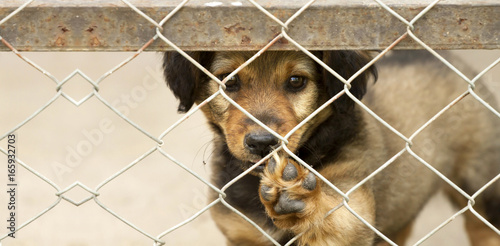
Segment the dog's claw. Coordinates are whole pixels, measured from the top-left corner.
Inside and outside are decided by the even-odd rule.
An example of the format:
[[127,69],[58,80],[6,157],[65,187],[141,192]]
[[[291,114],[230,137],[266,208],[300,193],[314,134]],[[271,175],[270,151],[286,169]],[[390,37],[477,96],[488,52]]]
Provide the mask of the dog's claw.
[[303,201],[299,200],[293,200],[289,198],[289,194],[286,191],[281,194],[277,203],[274,207],[274,211],[278,214],[280,215],[294,213],[298,213],[302,211],[305,207],[305,203]]

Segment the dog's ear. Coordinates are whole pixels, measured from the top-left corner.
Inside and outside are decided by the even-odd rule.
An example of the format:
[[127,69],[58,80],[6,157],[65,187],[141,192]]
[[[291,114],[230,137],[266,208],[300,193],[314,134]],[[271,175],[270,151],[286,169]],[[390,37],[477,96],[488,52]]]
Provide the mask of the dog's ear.
[[[200,85],[203,81],[207,80],[208,76],[178,52],[165,52],[163,64],[164,74],[167,84],[177,98],[179,99],[180,103],[178,107],[178,112],[186,113],[192,106],[196,99]],[[187,52],[187,54],[203,66],[208,69],[213,59],[213,52]]]
[[[371,59],[368,53],[355,51],[324,51],[322,54],[322,61],[335,71],[342,77],[347,80],[359,70],[365,66]],[[377,69],[373,65],[364,72],[355,78],[351,83],[350,91],[356,98],[361,99],[366,92],[367,82],[372,75],[376,81],[377,77]],[[326,70],[322,68],[323,82],[330,97],[334,96],[344,89],[344,83],[342,82]],[[346,95],[343,95],[332,104],[341,112],[345,112],[352,109],[354,105],[354,101]]]

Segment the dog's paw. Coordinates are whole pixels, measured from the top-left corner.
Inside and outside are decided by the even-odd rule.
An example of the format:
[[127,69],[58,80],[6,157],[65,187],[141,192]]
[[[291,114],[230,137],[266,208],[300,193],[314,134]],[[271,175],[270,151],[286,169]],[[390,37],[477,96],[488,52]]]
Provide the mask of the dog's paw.
[[281,228],[289,228],[314,213],[316,206],[316,202],[319,198],[320,194],[320,188],[319,181],[314,174],[290,158],[282,158],[274,157],[269,160],[265,169],[261,180],[259,192],[261,201],[265,208],[268,215],[272,218],[275,225]]

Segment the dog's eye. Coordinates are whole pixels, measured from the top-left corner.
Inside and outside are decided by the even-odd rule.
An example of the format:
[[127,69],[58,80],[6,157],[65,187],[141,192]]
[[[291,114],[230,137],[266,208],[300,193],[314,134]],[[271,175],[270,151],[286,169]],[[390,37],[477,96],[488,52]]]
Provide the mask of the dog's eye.
[[295,92],[299,91],[303,89],[307,83],[307,78],[300,76],[291,76],[288,80],[286,85],[288,90]]
[[[239,75],[235,75],[229,78],[228,78],[225,84],[226,86],[226,91],[230,92],[234,92],[239,90],[240,86],[240,80],[238,76]],[[225,79],[229,74],[230,73],[221,75],[218,77],[221,81]]]

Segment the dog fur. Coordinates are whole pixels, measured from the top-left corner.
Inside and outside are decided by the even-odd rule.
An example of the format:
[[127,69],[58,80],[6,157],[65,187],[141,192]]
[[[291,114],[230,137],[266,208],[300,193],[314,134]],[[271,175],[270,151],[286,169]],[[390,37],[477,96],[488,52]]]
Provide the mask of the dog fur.
[[[294,245],[382,245],[387,244],[350,212],[346,206],[341,206],[327,216],[328,212],[343,202],[342,196],[283,151],[278,151],[268,161],[227,188],[225,200],[257,224],[282,245],[302,233]],[[267,51],[231,78],[225,77],[255,54],[254,52],[189,52],[188,54],[217,77],[227,80],[225,93],[243,108],[281,136],[285,136],[315,110],[344,89],[344,84],[302,52],[290,51]],[[342,95],[291,135],[288,139],[287,148],[343,192],[347,192],[406,147],[406,142],[383,125],[346,95]],[[349,91],[404,136],[409,137],[425,123],[468,88],[468,84],[426,51],[394,51],[353,80]],[[411,150],[471,196],[500,172],[500,119],[469,95],[411,139]],[[416,158],[406,151],[382,171],[349,193],[348,207],[396,243],[403,245],[419,212],[432,195],[442,187],[459,208],[467,207],[467,200]],[[211,163],[213,171],[212,182],[221,188],[280,145],[280,141],[249,118],[221,95],[217,96],[201,108],[214,132],[214,154]],[[195,104],[199,104],[219,90],[219,85],[177,52],[167,52],[164,57],[164,67],[167,84],[180,101],[179,112],[186,112]],[[210,210],[217,225],[227,238],[227,245],[274,245],[248,222],[220,203]],[[347,51],[317,51],[313,54],[343,77],[348,79],[371,59],[367,52]],[[474,209],[496,227],[500,229],[500,182],[497,181],[475,199]],[[467,229],[472,245],[500,246],[500,236],[480,221],[469,210],[465,215]],[[496,107],[494,97],[479,81],[474,91]],[[471,73],[466,66],[445,54],[462,72]],[[219,195],[212,191],[213,200]]]

